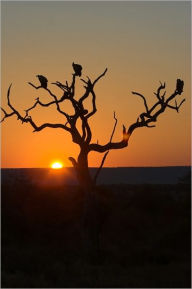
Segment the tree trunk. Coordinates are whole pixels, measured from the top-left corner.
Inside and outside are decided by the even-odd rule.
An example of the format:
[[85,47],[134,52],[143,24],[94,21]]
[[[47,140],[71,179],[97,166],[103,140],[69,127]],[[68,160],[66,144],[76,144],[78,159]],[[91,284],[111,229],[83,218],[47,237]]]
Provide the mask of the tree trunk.
[[88,153],[87,151],[82,149],[78,157],[78,159],[76,168],[77,176],[80,186],[83,190],[85,192],[92,190],[93,186],[94,188],[94,183],[91,177],[88,166]]
[[84,205],[83,210],[82,221],[83,231],[82,229],[83,237],[83,241],[84,253],[87,261],[92,262],[97,262],[97,258],[99,250],[99,224],[97,216],[98,216],[98,203],[97,196],[95,190],[95,185],[93,180],[91,177],[88,166],[88,154],[85,150],[81,150],[76,167],[76,171],[78,179],[80,186],[83,191],[84,195]]

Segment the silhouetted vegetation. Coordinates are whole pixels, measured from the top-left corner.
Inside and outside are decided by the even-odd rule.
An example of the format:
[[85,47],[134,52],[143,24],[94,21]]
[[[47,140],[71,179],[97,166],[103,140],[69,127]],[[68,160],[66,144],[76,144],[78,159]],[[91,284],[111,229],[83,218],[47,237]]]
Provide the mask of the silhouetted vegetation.
[[[37,98],[32,106],[24,110],[24,116],[18,109],[14,107],[10,98],[11,89],[12,83],[9,87],[7,93],[7,103],[11,112],[7,112],[4,108],[0,107],[3,114],[3,116],[0,122],[2,122],[7,118],[14,116],[23,123],[29,124],[33,128],[33,132],[39,132],[47,128],[59,128],[70,134],[74,143],[78,145],[79,149],[79,154],[77,158],[69,157],[70,160],[75,170],[79,184],[88,196],[87,197],[87,205],[92,202],[89,191],[92,193],[100,172],[108,155],[110,150],[122,149],[127,147],[131,136],[136,129],[143,127],[151,128],[154,127],[160,115],[164,113],[168,109],[176,110],[178,112],[185,99],[179,100],[179,104],[176,98],[183,93],[184,81],[177,78],[175,90],[172,93],[165,97],[166,93],[166,83],[161,83],[154,94],[155,96],[155,100],[153,106],[149,105],[147,99],[143,94],[133,91],[132,94],[139,96],[142,100],[144,104],[144,111],[138,115],[135,122],[133,122],[127,129],[124,124],[122,127],[122,137],[120,141],[114,142],[113,140],[118,120],[114,111],[114,124],[112,132],[108,142],[102,146],[99,142],[92,142],[92,135],[93,131],[90,125],[90,120],[97,112],[96,96],[95,87],[99,80],[105,76],[107,72],[107,67],[95,80],[91,80],[87,75],[86,80],[83,78],[79,79],[83,82],[84,92],[82,96],[78,98],[76,94],[77,84],[76,82],[77,78],[82,76],[82,66],[73,62],[72,65],[73,69],[71,85],[67,80],[64,84],[58,81],[50,83],[46,77],[42,75],[37,75],[38,81],[40,85],[36,85],[30,82],[27,83],[37,90],[42,89],[47,92],[50,98],[49,102],[45,103],[41,101],[40,97]],[[53,123],[45,122],[39,126],[37,123],[33,116],[32,118],[31,112],[38,107],[46,108],[52,106],[56,108],[56,113],[62,114],[63,120],[61,123]],[[101,163],[95,175],[91,177],[88,165],[88,157],[90,152],[104,153]],[[70,114],[64,110],[60,105],[66,101],[69,101],[74,109],[74,114]],[[58,87],[62,93],[61,97],[55,94],[50,87],[50,84]],[[86,101],[89,99],[91,103],[90,107],[87,107]],[[78,126],[78,120],[81,124]]]
[[100,239],[100,246],[96,263],[91,263],[85,257],[83,243],[82,229],[83,193],[75,186],[40,187],[36,185],[29,185],[21,180],[14,184],[3,183],[2,188],[2,288],[69,288],[113,287],[126,288],[190,288],[190,237],[191,233],[190,216],[190,207],[191,201],[190,188],[187,184],[169,185],[122,185],[100,186],[95,189],[98,200],[97,217],[97,226],[92,230],[99,228],[98,235]]
[[[145,96],[137,92],[131,92],[142,98],[144,105],[144,110],[127,129],[123,124],[122,131],[122,137],[120,141],[114,143],[113,138],[118,120],[114,111],[114,126],[108,142],[103,145],[92,142],[92,131],[89,121],[97,112],[95,86],[100,79],[105,76],[107,69],[94,80],[81,78],[84,86],[84,93],[77,99],[76,94],[76,78],[82,76],[82,65],[72,63],[73,71],[71,84],[57,81],[51,84],[57,86],[62,92],[62,96],[55,95],[50,88],[50,83],[44,75],[37,75],[39,85],[28,82],[34,88],[46,91],[50,97],[50,101],[46,103],[37,98],[32,106],[24,110],[24,114],[14,107],[10,98],[11,90],[10,84],[7,94],[7,102],[10,112],[1,107],[3,114],[1,122],[10,117],[15,116],[23,123],[29,124],[36,133],[46,128],[59,128],[71,135],[72,141],[79,146],[79,154],[77,158],[69,157],[75,170],[81,190],[77,187],[51,186],[40,187],[21,181],[16,182],[12,185],[3,183],[2,190],[2,277],[3,287],[84,287],[184,287],[190,285],[190,194],[189,187],[182,184],[167,186],[103,186],[96,187],[96,181],[110,150],[122,149],[128,146],[129,139],[136,128],[146,127],[153,128],[160,115],[168,109],[172,109],[178,112],[185,99],[177,102],[176,97],[183,93],[184,82],[177,78],[175,90],[166,97],[166,84],[161,82],[155,93],[154,102],[150,107]],[[63,123],[45,123],[38,125],[30,113],[37,107],[49,107],[54,106],[63,117]],[[88,156],[90,152],[104,153],[101,163],[93,177],[88,166]],[[75,113],[71,115],[59,106],[66,100],[70,101]],[[88,109],[85,104],[89,98],[91,103]]]

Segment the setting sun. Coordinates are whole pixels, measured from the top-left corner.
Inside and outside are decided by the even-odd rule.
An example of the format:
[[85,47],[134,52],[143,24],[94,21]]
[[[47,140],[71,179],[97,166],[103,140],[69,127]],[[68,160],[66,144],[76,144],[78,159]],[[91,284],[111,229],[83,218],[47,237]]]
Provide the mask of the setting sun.
[[51,168],[54,169],[59,169],[63,168],[63,164],[60,162],[55,162],[51,164]]

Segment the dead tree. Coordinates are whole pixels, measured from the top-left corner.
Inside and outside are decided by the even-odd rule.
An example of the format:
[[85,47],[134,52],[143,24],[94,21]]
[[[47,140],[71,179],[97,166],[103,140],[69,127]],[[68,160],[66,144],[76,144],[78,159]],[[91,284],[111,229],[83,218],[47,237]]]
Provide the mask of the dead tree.
[[[9,112],[2,108],[3,115],[2,122],[9,117],[16,116],[22,123],[26,123],[32,126],[34,132],[39,132],[46,128],[59,128],[71,134],[73,142],[79,146],[80,152],[77,158],[69,157],[76,172],[79,184],[85,193],[86,197],[85,202],[84,216],[83,218],[85,222],[88,221],[86,238],[90,239],[90,242],[85,242],[87,248],[88,243],[92,245],[96,243],[95,247],[98,247],[98,234],[95,235],[95,229],[97,225],[95,205],[95,196],[93,188],[95,185],[99,174],[103,166],[107,156],[110,150],[122,149],[128,146],[130,136],[131,136],[135,129],[143,127],[152,128],[160,115],[167,109],[173,109],[178,112],[185,99],[181,100],[179,105],[176,100],[176,96],[181,95],[183,91],[184,82],[177,78],[176,87],[172,94],[165,98],[166,91],[165,90],[166,84],[160,84],[155,94],[155,103],[150,108],[145,97],[141,94],[137,92],[131,92],[135,95],[141,97],[144,103],[145,111],[138,116],[136,121],[127,128],[123,124],[122,132],[122,136],[121,140],[117,142],[113,142],[113,137],[116,129],[117,119],[114,111],[114,126],[109,141],[103,145],[91,142],[92,138],[92,133],[89,122],[90,118],[97,112],[95,86],[100,79],[105,76],[107,69],[94,80],[92,81],[88,76],[86,80],[82,78],[80,79],[84,84],[84,93],[78,100],[75,95],[76,81],[76,77],[81,77],[82,71],[82,65],[72,63],[73,67],[72,81],[70,85],[66,82],[62,83],[58,81],[52,84],[57,86],[62,91],[62,95],[60,98],[51,91],[47,78],[41,75],[37,75],[40,84],[37,86],[29,82],[30,85],[36,89],[42,89],[48,92],[51,101],[44,103],[38,97],[33,105],[25,110],[25,114],[23,115],[12,105],[10,98],[11,84],[9,87],[7,94],[8,105],[11,111]],[[46,107],[55,106],[58,113],[62,115],[64,119],[62,123],[44,123],[38,126],[30,114],[38,106],[46,108]],[[100,153],[104,153],[101,163],[94,177],[91,177],[88,165],[88,156],[91,151]],[[61,104],[67,100],[70,101],[74,109],[74,115],[69,114],[61,108]],[[91,98],[92,104],[91,108],[87,109],[85,106],[85,99]],[[77,127],[77,121],[80,120],[81,126],[80,130]],[[174,100],[174,104],[171,102]]]
[[[94,80],[92,81],[89,77],[80,80],[84,83],[85,92],[78,100],[75,96],[76,78],[81,76],[82,70],[82,66],[78,64],[73,64],[72,82],[69,86],[68,82],[62,83],[58,81],[51,84],[55,85],[62,90],[62,95],[60,98],[54,94],[48,86],[48,82],[47,78],[41,75],[37,75],[40,85],[37,86],[29,82],[30,85],[36,89],[43,89],[47,91],[50,96],[50,101],[44,104],[38,97],[33,105],[25,110],[25,114],[23,116],[11,103],[10,98],[11,84],[9,87],[7,94],[8,105],[11,110],[8,114],[2,107],[1,109],[4,115],[0,122],[2,122],[9,117],[15,116],[23,123],[31,124],[34,132],[39,132],[46,128],[59,128],[71,134],[73,142],[77,144],[80,148],[80,152],[77,158],[69,157],[69,159],[75,169],[80,186],[85,190],[89,189],[95,185],[99,174],[102,168],[106,158],[110,150],[122,149],[128,146],[129,139],[135,129],[143,127],[153,128],[158,116],[163,113],[167,109],[173,109],[178,112],[185,99],[181,100],[179,105],[176,100],[176,95],[182,95],[184,83],[181,79],[177,79],[175,90],[169,97],[165,98],[166,91],[165,90],[166,84],[159,83],[160,85],[155,93],[155,104],[151,107],[148,106],[146,98],[141,94],[137,92],[132,92],[133,94],[142,98],[144,103],[145,111],[138,116],[136,121],[127,128],[123,124],[122,135],[122,139],[118,142],[112,142],[117,123],[117,119],[114,112],[114,127],[108,143],[102,145],[98,143],[92,143],[92,132],[89,124],[89,120],[97,112],[96,101],[96,95],[94,90],[95,86],[100,79],[105,76],[107,69]],[[42,125],[38,126],[32,118],[30,112],[38,106],[45,107],[55,106],[57,111],[62,115],[64,119],[63,123],[43,123]],[[92,151],[99,152],[104,154],[101,164],[95,176],[91,177],[88,166],[88,154]],[[74,109],[74,114],[70,115],[65,111],[62,110],[60,106],[65,100],[70,101]],[[84,104],[85,100],[91,96],[92,106],[89,110],[85,108]],[[81,120],[81,129],[77,129],[77,121]],[[174,104],[171,103],[175,100]]]

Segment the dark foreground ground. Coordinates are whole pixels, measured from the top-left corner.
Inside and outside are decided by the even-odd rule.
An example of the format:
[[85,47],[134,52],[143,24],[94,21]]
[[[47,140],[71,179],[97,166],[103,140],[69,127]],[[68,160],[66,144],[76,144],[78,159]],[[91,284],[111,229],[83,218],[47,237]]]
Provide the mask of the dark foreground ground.
[[190,185],[185,184],[171,185],[125,185],[101,186],[97,188],[100,205],[98,217],[102,225],[100,236],[101,252],[100,261],[97,265],[85,261],[82,249],[80,215],[81,217],[83,195],[78,191],[77,187],[67,186],[38,187],[37,185],[28,185],[21,181],[14,184],[2,182],[2,288],[9,288],[89,288],[93,287],[102,288],[187,288],[191,288],[190,247],[191,226],[190,221]]

